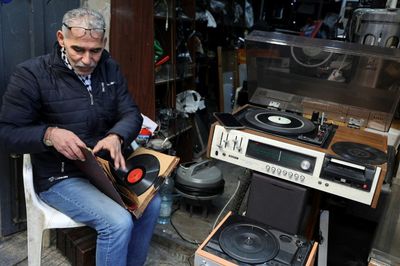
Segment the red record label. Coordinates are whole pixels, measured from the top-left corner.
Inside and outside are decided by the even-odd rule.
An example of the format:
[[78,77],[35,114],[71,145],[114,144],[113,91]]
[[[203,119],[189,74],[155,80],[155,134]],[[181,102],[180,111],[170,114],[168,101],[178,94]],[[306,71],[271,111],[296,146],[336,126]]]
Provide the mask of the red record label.
[[139,168],[134,168],[136,169],[131,170],[128,175],[127,180],[129,183],[133,184],[137,182],[142,178],[143,174],[143,170]]
[[110,167],[116,179],[120,181],[128,189],[133,192],[138,196],[143,193],[153,185],[156,180],[157,180],[160,168],[160,164],[158,160],[154,155],[148,154],[142,154],[131,157],[126,161],[126,167],[128,171],[123,171],[114,169],[112,165]]

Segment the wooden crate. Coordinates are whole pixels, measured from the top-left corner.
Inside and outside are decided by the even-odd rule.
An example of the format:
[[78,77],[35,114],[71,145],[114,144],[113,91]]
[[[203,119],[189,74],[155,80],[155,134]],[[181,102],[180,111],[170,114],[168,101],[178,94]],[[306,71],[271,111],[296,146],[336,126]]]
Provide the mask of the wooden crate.
[[72,266],[84,266],[95,265],[96,242],[97,234],[95,230],[89,227],[82,227],[78,228],[57,229],[57,240],[56,244],[58,249],[62,252],[63,255],[67,257],[70,262]]

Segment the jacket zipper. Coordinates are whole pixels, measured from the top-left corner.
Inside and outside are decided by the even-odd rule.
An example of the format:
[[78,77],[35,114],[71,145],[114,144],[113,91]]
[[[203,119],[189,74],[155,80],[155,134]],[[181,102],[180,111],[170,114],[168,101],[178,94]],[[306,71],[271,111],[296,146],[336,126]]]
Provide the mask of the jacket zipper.
[[[87,90],[89,94],[90,98],[90,105],[92,105],[93,107],[94,103],[94,98],[92,93],[90,93],[92,92]],[[67,70],[62,67],[61,67],[57,65],[52,66],[56,69],[57,69],[64,72],[68,72]],[[103,89],[104,91],[104,86],[102,82]],[[85,89],[87,88],[84,85]],[[78,78],[77,76],[76,78]]]
[[92,93],[89,91],[88,91],[90,98],[90,105],[94,105],[94,101]]

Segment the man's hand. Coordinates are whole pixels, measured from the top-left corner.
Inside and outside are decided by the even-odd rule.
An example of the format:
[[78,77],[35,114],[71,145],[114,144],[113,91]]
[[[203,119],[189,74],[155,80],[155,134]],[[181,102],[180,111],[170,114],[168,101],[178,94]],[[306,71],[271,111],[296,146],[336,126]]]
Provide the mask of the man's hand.
[[79,160],[84,161],[85,157],[80,148],[81,147],[85,149],[86,145],[77,135],[70,131],[65,129],[54,127],[49,127],[45,133],[45,138],[51,141],[55,149],[69,159],[74,160]]
[[114,160],[114,165],[115,169],[119,169],[120,168],[125,170],[126,168],[125,160],[122,154],[121,147],[121,140],[119,136],[115,134],[110,134],[104,138],[97,143],[93,150],[94,154],[101,150],[108,150],[112,159]]

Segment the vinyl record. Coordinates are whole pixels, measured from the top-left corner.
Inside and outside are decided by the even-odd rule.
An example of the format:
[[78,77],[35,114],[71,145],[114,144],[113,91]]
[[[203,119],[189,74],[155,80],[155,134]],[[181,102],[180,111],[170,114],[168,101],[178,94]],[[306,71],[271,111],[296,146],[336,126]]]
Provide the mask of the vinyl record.
[[301,116],[291,113],[279,111],[253,109],[255,110],[249,110],[245,115],[245,119],[253,126],[259,129],[278,134],[292,135],[308,133],[315,129],[315,125],[309,120]]
[[221,248],[226,254],[239,261],[246,263],[254,264],[263,263],[272,259],[278,254],[280,248],[278,241],[272,233],[258,226],[250,224],[239,224],[232,224],[224,228],[220,234],[219,241]]
[[141,154],[131,158],[126,161],[126,165],[127,171],[116,170],[112,167],[115,177],[138,196],[145,192],[156,180],[158,176],[160,168],[160,164],[158,159],[154,156],[150,154]]
[[320,67],[321,66],[329,62],[333,54],[332,52],[323,51],[322,49],[314,47],[295,47],[291,46],[291,54],[294,61],[303,67],[310,68]]
[[387,157],[386,153],[380,150],[370,146],[364,144],[353,142],[335,142],[331,147],[334,152],[338,155],[345,159],[365,164],[376,165],[381,165],[387,161]]

